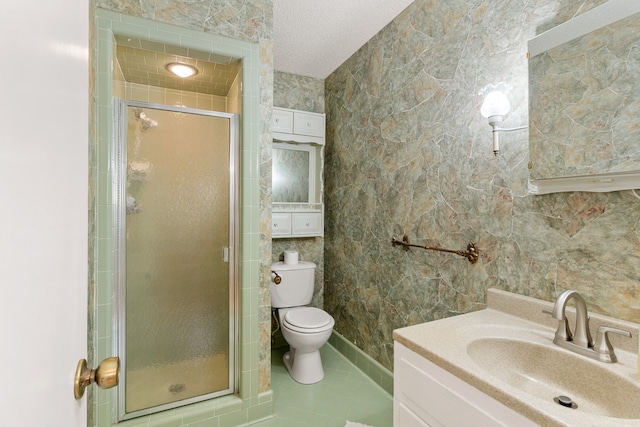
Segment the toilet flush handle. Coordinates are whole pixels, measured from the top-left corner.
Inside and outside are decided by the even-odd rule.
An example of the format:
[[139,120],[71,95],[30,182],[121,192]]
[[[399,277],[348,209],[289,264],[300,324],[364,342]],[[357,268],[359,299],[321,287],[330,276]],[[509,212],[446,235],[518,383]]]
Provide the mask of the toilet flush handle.
[[276,272],[272,270],[271,273],[272,273],[276,276],[273,278],[273,282],[277,285],[279,285],[281,282],[282,278]]

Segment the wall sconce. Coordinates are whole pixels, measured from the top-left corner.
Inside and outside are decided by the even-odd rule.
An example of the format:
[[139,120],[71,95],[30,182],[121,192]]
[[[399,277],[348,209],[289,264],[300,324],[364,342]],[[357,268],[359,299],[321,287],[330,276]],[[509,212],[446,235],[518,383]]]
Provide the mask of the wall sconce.
[[493,152],[496,157],[499,152],[499,132],[509,132],[528,128],[528,126],[524,126],[513,128],[502,128],[503,116],[509,112],[510,108],[510,103],[506,94],[511,87],[502,81],[496,85],[490,84],[484,87],[479,94],[485,98],[480,111],[483,117],[487,118],[489,123],[493,130]]

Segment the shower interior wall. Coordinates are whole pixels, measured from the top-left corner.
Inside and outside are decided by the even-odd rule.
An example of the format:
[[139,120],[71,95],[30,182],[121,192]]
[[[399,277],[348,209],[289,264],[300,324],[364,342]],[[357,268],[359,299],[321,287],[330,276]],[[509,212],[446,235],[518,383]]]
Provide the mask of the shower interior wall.
[[238,113],[240,111],[233,109],[240,105],[239,94],[239,77],[236,78],[230,91],[230,96],[226,97],[186,91],[158,87],[137,83],[130,83],[125,81],[116,59],[114,63],[114,96],[122,99],[166,105],[182,106],[188,108],[234,113]]

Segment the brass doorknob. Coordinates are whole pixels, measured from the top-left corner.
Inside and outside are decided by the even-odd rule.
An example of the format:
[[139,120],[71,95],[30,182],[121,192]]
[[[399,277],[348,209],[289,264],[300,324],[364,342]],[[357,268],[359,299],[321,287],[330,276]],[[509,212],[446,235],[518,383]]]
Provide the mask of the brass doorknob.
[[119,381],[119,357],[111,357],[103,360],[95,370],[88,368],[86,359],[81,359],[78,363],[74,379],[74,396],[76,400],[82,399],[85,389],[92,383],[96,383],[101,388],[106,389],[111,388],[117,385]]

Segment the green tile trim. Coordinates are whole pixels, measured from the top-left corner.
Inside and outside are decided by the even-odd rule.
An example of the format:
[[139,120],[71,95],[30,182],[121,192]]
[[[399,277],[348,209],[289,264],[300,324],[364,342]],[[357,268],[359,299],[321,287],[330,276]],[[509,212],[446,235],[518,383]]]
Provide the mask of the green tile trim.
[[270,419],[274,417],[274,411],[272,402],[267,402],[267,403],[256,405],[248,409],[249,413],[249,419],[250,419],[256,422],[265,420]]
[[337,332],[333,331],[332,335],[329,340],[329,344],[333,346],[337,351],[343,355],[360,370],[390,395],[393,396],[393,373],[378,362],[369,356],[362,350],[349,341]]
[[182,427],[182,416],[178,415],[172,415],[161,419],[157,418],[149,420],[149,427]]

